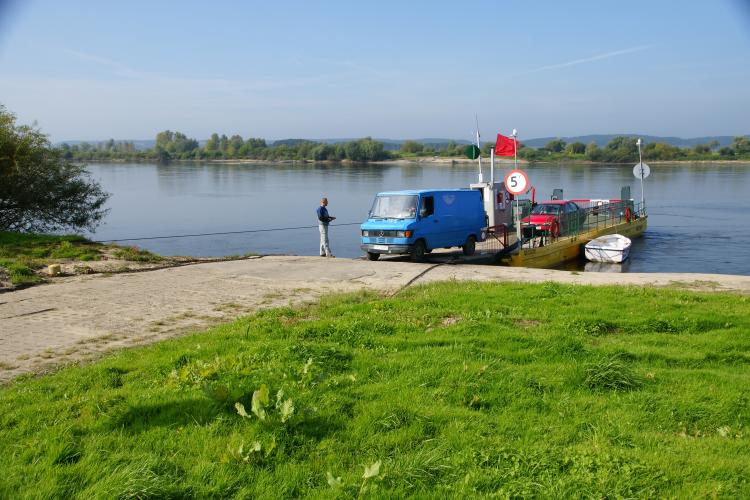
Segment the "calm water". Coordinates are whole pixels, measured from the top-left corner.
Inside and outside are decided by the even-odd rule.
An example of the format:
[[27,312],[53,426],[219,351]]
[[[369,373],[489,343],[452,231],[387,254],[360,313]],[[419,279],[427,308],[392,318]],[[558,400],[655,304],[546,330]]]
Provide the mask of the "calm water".
[[[93,238],[103,240],[317,225],[315,210],[322,195],[330,199],[329,211],[341,224],[362,222],[376,193],[384,190],[466,187],[477,178],[475,165],[446,166],[372,166],[254,165],[197,164],[90,164],[89,169],[112,195],[108,203],[110,213]],[[630,261],[621,267],[622,271],[655,272],[694,272],[750,275],[750,164],[655,164],[645,186],[650,225],[644,237],[634,240]],[[303,229],[245,234],[147,240],[127,242],[166,255],[222,256],[249,252],[318,255],[318,228]],[[621,185],[631,185],[633,198],[640,199],[640,186],[628,166],[558,164],[525,166],[540,201],[550,196],[553,188],[564,188],[565,198],[594,198],[619,197]],[[331,227],[332,250],[338,257],[359,257],[358,225]]]

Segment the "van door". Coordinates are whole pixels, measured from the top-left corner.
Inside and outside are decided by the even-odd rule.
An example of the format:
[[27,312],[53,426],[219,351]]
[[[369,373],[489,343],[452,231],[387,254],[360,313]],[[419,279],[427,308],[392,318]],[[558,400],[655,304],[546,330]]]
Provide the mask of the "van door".
[[439,248],[441,245],[441,222],[436,213],[435,208],[435,196],[431,194],[421,196],[420,203],[420,221],[417,235],[425,238],[427,249]]
[[446,247],[450,247],[459,245],[463,243],[462,232],[461,213],[460,215],[461,205],[461,192],[447,192],[439,193],[438,207],[439,207],[443,238],[441,246]]

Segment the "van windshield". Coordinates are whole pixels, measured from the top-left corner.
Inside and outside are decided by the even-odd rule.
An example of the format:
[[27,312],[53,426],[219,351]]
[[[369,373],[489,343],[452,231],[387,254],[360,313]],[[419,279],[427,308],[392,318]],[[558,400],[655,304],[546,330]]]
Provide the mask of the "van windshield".
[[384,218],[407,219],[412,219],[416,218],[417,200],[417,195],[385,195],[383,196],[377,196],[374,201],[370,214],[370,218]]

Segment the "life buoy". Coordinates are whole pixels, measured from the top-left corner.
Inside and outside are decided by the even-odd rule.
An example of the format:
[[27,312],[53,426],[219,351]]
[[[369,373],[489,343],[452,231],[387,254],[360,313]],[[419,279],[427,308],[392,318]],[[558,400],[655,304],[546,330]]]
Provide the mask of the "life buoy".
[[553,239],[555,239],[559,237],[560,233],[560,229],[559,224],[557,220],[553,220],[550,226],[550,234]]
[[625,211],[625,221],[628,223],[630,223],[632,219],[632,212],[630,208],[628,206]]

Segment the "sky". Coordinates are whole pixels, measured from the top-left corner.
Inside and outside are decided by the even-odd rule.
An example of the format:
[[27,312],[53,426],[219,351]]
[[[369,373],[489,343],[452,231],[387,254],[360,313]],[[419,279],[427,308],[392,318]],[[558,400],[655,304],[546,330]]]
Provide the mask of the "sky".
[[471,138],[477,119],[484,138],[517,129],[521,138],[619,133],[685,137],[750,134],[750,0],[550,1],[316,1],[86,1],[0,0],[0,103],[17,116],[20,123],[35,123],[54,140],[152,139],[159,130],[177,130],[202,140],[214,132],[270,139],[295,138]]

